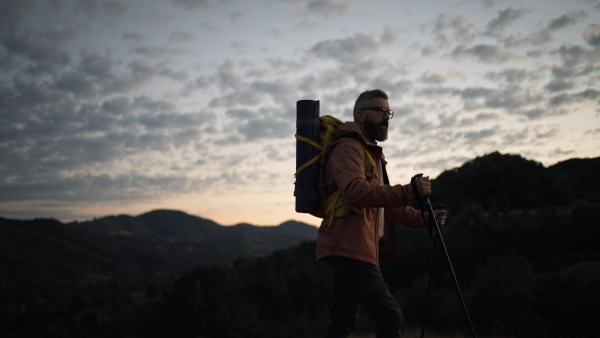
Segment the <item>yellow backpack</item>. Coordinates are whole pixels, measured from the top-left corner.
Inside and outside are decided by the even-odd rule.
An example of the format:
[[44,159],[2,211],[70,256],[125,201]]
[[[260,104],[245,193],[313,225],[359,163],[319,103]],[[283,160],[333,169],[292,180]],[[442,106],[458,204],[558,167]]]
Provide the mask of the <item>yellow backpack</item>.
[[[357,142],[363,147],[365,155],[364,169],[366,173],[367,163],[367,159],[374,167],[376,163],[362,142],[352,138],[342,138],[338,140],[335,139],[335,132],[338,126],[343,123],[338,119],[330,115],[320,116],[319,137],[319,144],[308,138],[296,134],[295,137],[300,141],[305,142],[313,146],[319,150],[318,154],[296,169],[295,177],[303,170],[319,160],[319,168],[318,172],[319,178],[319,188],[321,200],[318,210],[308,212],[313,216],[321,218],[329,217],[329,226],[331,226],[333,217],[341,217],[353,212],[362,214],[362,209],[353,207],[346,203],[339,190],[337,190],[333,193],[329,194],[325,185],[325,168],[328,158],[332,151],[334,146],[340,142],[347,140]],[[367,172],[367,176],[372,177],[376,177],[377,173],[371,173]]]

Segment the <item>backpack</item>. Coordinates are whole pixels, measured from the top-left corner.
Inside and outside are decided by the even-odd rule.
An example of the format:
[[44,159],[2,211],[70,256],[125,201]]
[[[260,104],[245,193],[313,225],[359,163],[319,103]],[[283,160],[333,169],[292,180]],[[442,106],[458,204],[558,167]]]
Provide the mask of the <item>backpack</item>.
[[[329,194],[325,184],[325,170],[328,159],[335,146],[340,142],[347,140],[357,142],[363,147],[365,154],[364,168],[366,173],[367,161],[373,166],[377,165],[370,154],[366,149],[364,144],[357,140],[352,138],[342,138],[336,141],[335,136],[336,129],[343,123],[338,119],[329,115],[319,117],[319,141],[318,143],[307,137],[296,134],[295,136],[298,141],[307,143],[318,150],[318,154],[297,167],[295,177],[298,178],[299,174],[312,165],[316,165],[319,169],[311,171],[311,175],[317,175],[317,177],[311,177],[311,184],[305,184],[305,187],[299,187],[297,179],[294,194],[296,199],[309,197],[318,201],[307,208],[299,208],[297,203],[296,211],[308,213],[316,217],[322,218],[329,217],[329,226],[331,226],[333,217],[341,217],[353,212],[362,214],[362,209],[356,208],[351,206],[346,203],[339,190]],[[377,176],[377,173],[367,173],[367,176]],[[312,193],[307,193],[304,189],[310,189]],[[316,186],[313,182],[317,182]]]

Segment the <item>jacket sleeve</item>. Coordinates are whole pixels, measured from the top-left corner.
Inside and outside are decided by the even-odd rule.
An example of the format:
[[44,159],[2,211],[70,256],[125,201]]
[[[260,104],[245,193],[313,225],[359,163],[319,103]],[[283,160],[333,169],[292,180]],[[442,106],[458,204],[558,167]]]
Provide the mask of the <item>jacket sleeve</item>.
[[[410,206],[404,206],[402,207],[398,207],[392,208],[392,220],[400,223],[406,226],[417,228],[427,227],[423,220],[422,213],[421,211],[415,209]],[[429,213],[425,213],[426,219],[429,217]]]
[[[411,203],[413,196],[412,188],[408,185],[380,185],[377,178],[367,179],[364,166],[365,160],[364,148],[356,142],[350,141],[345,141],[337,144],[333,151],[327,164],[327,175],[333,178],[335,188],[339,189],[343,197],[348,204],[354,207],[360,208],[393,207],[405,206]],[[367,170],[375,173],[377,169],[368,164]]]

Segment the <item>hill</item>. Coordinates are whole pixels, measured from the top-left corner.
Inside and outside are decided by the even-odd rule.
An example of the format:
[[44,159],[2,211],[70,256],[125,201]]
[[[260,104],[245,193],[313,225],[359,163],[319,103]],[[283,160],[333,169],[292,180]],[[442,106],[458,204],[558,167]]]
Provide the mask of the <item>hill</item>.
[[537,162],[525,159],[519,155],[505,154],[495,152],[467,162],[460,167],[445,171],[432,181],[434,195],[431,197],[448,205],[453,212],[458,212],[466,206],[475,205],[489,211],[530,208],[538,208],[544,206],[567,206],[577,201],[583,200],[594,203],[600,201],[600,158],[584,159],[572,159],[558,163],[547,168]]
[[64,224],[54,219],[40,219],[25,221],[0,218],[0,245],[5,267],[17,268],[21,273],[44,274],[49,278],[76,280],[84,280],[91,276],[129,280],[153,278],[167,273],[181,273],[201,263],[230,263],[236,259],[262,256],[280,248],[316,238],[316,228],[306,224],[289,221],[278,226],[264,227],[246,224],[229,227],[178,211],[157,210],[134,217],[125,215],[105,217],[91,221]]
[[255,226],[248,224],[240,224],[233,226],[222,226],[212,221],[178,211],[168,210],[156,210],[135,217],[124,215],[106,217],[92,221],[69,224],[75,227],[123,241],[140,245],[150,250],[177,258],[177,272],[183,271],[201,263],[229,263],[238,258],[249,258],[265,255],[276,249],[296,244],[302,241],[316,239],[316,228],[304,223],[289,221],[277,226]]
[[129,293],[120,287],[125,284],[134,285],[141,282],[147,286],[162,280],[173,280],[169,276],[183,273],[201,264],[229,264],[238,258],[252,259],[270,253],[278,249],[316,238],[316,228],[300,222],[289,221],[277,226],[254,226],[246,223],[229,227],[220,225],[212,221],[171,210],[156,210],[134,217],[126,215],[110,216],[85,222],[63,223],[53,219],[15,220],[0,218],[0,313],[4,315],[0,322],[0,334],[17,331],[26,328],[31,324],[35,331],[42,325],[42,336],[51,336],[43,325],[58,325],[57,336],[64,337],[62,325],[81,316],[77,304],[93,303],[93,308],[113,303],[115,294],[129,297]]
[[[204,337],[223,336],[236,337],[317,336],[328,320],[329,272],[326,265],[314,262],[315,242],[316,228],[296,222],[287,222],[275,227],[255,227],[246,223],[224,228],[214,222],[175,211],[158,210],[139,216],[111,216],[89,222],[66,224],[53,220],[19,221],[0,219],[0,265],[2,269],[0,293],[0,332],[15,336],[74,337],[126,336],[131,337]],[[433,181],[432,201],[449,206],[450,217],[442,232],[477,333],[482,336],[522,337],[543,336],[585,337],[600,336],[600,326],[595,316],[599,311],[600,255],[595,240],[600,237],[600,158],[568,160],[546,168],[534,161],[495,152],[472,160],[457,168],[446,171]],[[397,224],[397,261],[381,265],[403,309],[407,330],[419,330],[429,269],[431,244],[427,230],[408,228]],[[430,332],[445,336],[460,336],[467,328],[453,285],[442,258],[438,257],[434,272],[434,285],[430,306]],[[371,332],[370,322],[361,316],[358,332]],[[238,257],[223,264],[216,260],[228,254]],[[178,276],[158,278],[158,274],[182,272]],[[193,258],[208,257],[203,264],[194,263]]]

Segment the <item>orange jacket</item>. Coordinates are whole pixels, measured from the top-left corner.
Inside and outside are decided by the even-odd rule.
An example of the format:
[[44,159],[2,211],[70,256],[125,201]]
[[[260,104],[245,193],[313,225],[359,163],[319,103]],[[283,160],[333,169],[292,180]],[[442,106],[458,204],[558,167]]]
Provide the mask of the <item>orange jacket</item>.
[[[385,236],[382,242],[386,244],[382,250],[382,254],[393,255],[393,222],[398,221],[405,225],[413,227],[425,227],[420,212],[408,206],[414,198],[414,194],[410,185],[381,185],[379,176],[371,177],[365,173],[376,173],[378,170],[365,160],[364,148],[359,143],[349,140],[338,143],[331,154],[326,166],[326,184],[330,193],[340,190],[341,195],[350,206],[362,209],[362,214],[352,212],[345,216],[334,218],[331,225],[328,217],[324,218],[318,231],[316,259],[320,260],[328,256],[342,256],[377,265],[379,258],[379,207],[385,207]],[[382,166],[386,165],[382,150],[378,145],[369,141],[362,135],[359,125],[354,122],[346,122],[338,127],[336,131],[336,139],[345,138],[353,138],[364,144],[377,164],[381,160]],[[365,171],[365,162],[367,166]]]

